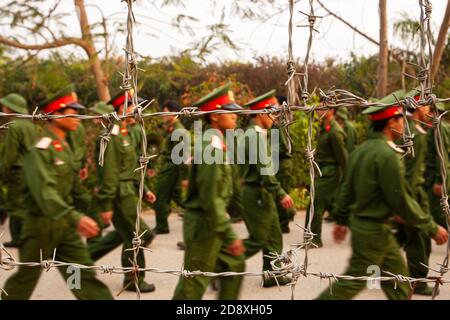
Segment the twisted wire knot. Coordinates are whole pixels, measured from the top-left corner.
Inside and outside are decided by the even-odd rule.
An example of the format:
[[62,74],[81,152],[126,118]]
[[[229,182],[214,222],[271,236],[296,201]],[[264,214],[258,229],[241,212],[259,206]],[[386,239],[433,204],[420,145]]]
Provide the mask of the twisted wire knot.
[[105,265],[101,265],[100,267],[103,274],[113,274],[113,272],[115,268],[113,266]]

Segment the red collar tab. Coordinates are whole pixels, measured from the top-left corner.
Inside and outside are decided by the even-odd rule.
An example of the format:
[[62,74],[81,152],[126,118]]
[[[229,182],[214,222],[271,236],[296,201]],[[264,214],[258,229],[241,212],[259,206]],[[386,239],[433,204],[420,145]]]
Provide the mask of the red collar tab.
[[121,130],[120,131],[123,136],[127,136],[128,134],[128,130],[125,128],[121,128]]
[[78,102],[77,96],[75,92],[70,93],[72,94],[57,99],[53,101],[43,108],[43,112],[48,113],[53,112],[64,108],[68,105],[73,104]]
[[326,126],[324,127],[326,132],[330,132],[331,128],[331,125],[330,124],[326,124],[328,125],[324,125]]
[[387,119],[397,115],[402,114],[402,109],[400,106],[396,105],[395,105],[382,111],[371,115],[371,119],[374,121],[377,121]]
[[278,102],[276,98],[277,97],[272,97],[268,98],[258,102],[251,106],[250,107],[251,110],[260,110],[269,107],[273,106],[271,105],[276,105]]
[[63,146],[60,141],[56,140],[54,140],[53,139],[52,144],[55,150],[59,152],[62,151],[63,151],[64,147],[63,149]]
[[230,90],[226,95],[221,96],[210,101],[199,107],[200,112],[201,111],[211,111],[219,109],[226,105],[236,102],[234,100],[233,94]]

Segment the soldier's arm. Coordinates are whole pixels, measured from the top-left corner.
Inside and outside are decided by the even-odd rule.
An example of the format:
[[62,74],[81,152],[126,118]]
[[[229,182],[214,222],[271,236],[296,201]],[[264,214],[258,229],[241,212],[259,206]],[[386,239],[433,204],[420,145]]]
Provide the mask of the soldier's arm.
[[119,183],[119,178],[120,170],[118,161],[120,156],[118,145],[117,146],[118,141],[116,136],[113,136],[107,147],[105,151],[104,158],[104,162],[103,167],[98,168],[102,172],[101,179],[98,183],[99,185],[99,189],[97,195],[98,200],[99,198],[99,204],[100,210],[104,212],[113,210],[113,201],[116,196]]
[[213,225],[214,231],[218,233],[226,245],[228,245],[238,238],[231,226],[230,219],[226,211],[227,203],[225,203],[223,199],[218,196],[218,186],[224,181],[221,181],[221,170],[220,165],[214,164],[200,164],[197,168],[196,182],[203,210],[209,213],[213,219]]
[[60,195],[58,191],[59,186],[55,178],[56,173],[54,168],[52,167],[53,162],[50,158],[49,150],[40,150],[34,149],[25,157],[24,168],[24,173],[26,182],[31,194],[39,208],[47,217],[58,218],[69,215],[70,219],[74,226],[76,226],[79,220],[83,215],[77,211],[74,207],[68,204]]
[[[272,158],[268,150],[266,143],[267,143],[263,137],[259,135],[258,138],[257,150],[258,160],[256,166],[257,166],[257,170],[260,175],[261,179],[261,185],[271,192],[276,195],[278,199],[284,198],[287,194],[280,184],[278,180],[275,175],[276,173],[274,172],[270,174],[272,162]],[[259,147],[268,152],[264,156],[264,152],[260,152]],[[262,161],[261,156],[268,157]]]
[[410,195],[407,190],[407,183],[404,177],[404,172],[400,160],[396,154],[391,155],[386,157],[377,167],[380,177],[380,186],[383,192],[383,194],[394,214],[404,217],[406,223],[412,227],[422,230],[431,235],[437,234],[437,226],[431,215],[424,212],[418,203]]
[[355,201],[353,197],[354,193],[351,187],[351,179],[352,173],[347,170],[345,176],[343,183],[340,187],[336,201],[336,209],[333,215],[335,219],[337,224],[342,225],[349,225],[349,215],[350,211],[349,209],[350,205]]
[[334,155],[338,163],[342,173],[345,174],[347,163],[348,156],[347,152],[346,145],[345,139],[346,140],[345,134],[341,131],[336,131],[330,135],[330,140]]
[[19,133],[13,124],[7,131],[6,133],[0,166],[0,176],[3,176],[10,170],[17,160],[19,152],[20,142],[20,135]]
[[72,192],[72,197],[74,201],[75,208],[83,212],[88,212],[91,201],[91,197],[88,191],[83,185],[80,179],[79,173],[76,171],[74,171],[74,180]]

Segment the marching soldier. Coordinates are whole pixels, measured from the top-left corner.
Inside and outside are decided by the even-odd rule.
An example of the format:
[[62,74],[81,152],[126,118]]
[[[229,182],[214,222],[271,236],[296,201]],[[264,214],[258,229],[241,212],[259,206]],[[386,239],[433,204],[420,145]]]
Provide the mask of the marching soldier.
[[[20,234],[23,216],[26,212],[26,208],[24,208],[24,194],[23,189],[25,186],[22,169],[25,155],[34,144],[38,134],[36,126],[29,120],[17,118],[11,120],[14,122],[10,125],[6,132],[0,165],[0,174],[7,188],[6,207],[10,220],[9,223],[11,236],[12,240],[4,244],[5,247],[20,247]],[[28,114],[26,99],[16,93],[12,93],[0,99],[0,103],[3,107],[3,112],[10,114],[11,113]]]
[[[420,230],[433,238],[438,245],[447,242],[448,236],[446,229],[436,225],[431,216],[423,211],[420,206],[409,194],[402,164],[400,160],[403,150],[395,145],[394,141],[402,135],[404,125],[401,106],[395,105],[391,107],[370,107],[362,113],[371,115],[373,132],[367,141],[352,152],[346,173],[345,180],[339,193],[337,209],[335,213],[336,225],[333,232],[335,241],[340,242],[345,238],[348,225],[352,233],[352,254],[346,275],[355,276],[367,276],[369,266],[379,266],[381,270],[385,270],[397,275],[407,275],[407,268],[400,252],[399,246],[391,230],[388,220],[397,214],[405,221],[406,225]],[[366,283],[362,281],[339,280],[321,294],[318,299],[351,299],[365,287]],[[381,281],[381,288],[389,299],[406,299],[409,294],[409,285],[405,283],[395,283],[395,281]]]
[[[93,265],[86,248],[78,233],[88,238],[98,234],[99,228],[95,221],[78,211],[79,204],[89,202],[89,196],[82,190],[72,150],[66,140],[67,132],[76,130],[80,120],[75,118],[62,118],[50,120],[47,124],[42,137],[26,156],[23,162],[23,168],[27,189],[25,198],[28,211],[24,219],[22,230],[22,243],[20,249],[20,258],[21,262],[40,261],[40,251],[43,259],[51,258],[56,248],[56,254],[55,259],[62,262],[86,265]],[[2,293],[2,299],[29,299],[38,281],[42,268],[32,268],[21,266],[16,274],[8,279],[4,288],[7,294]],[[113,299],[111,294],[107,287],[96,278],[95,271],[87,269],[80,269],[81,286],[71,291],[79,299]],[[73,115],[83,108],[78,102],[72,86],[63,90],[53,98],[44,103],[42,110],[53,115]],[[63,268],[59,268],[62,275],[66,280],[72,275]]]
[[[168,217],[170,213],[170,208],[171,200],[174,199],[178,205],[183,206],[181,198],[182,198],[180,186],[182,182],[186,184],[187,182],[185,178],[187,170],[186,165],[182,164],[174,164],[171,158],[171,153],[174,146],[179,142],[170,140],[172,133],[176,130],[184,130],[184,127],[177,117],[173,115],[163,116],[165,135],[163,147],[159,160],[161,164],[160,169],[156,176],[156,201],[154,206],[156,217],[156,225],[154,230],[156,234],[165,234],[169,233]],[[163,112],[177,112],[182,108],[176,101],[168,101],[163,104],[161,108]]]
[[[408,122],[410,130],[413,135],[414,153],[414,157],[411,156],[404,158],[405,172],[405,176],[411,194],[421,207],[424,213],[430,216],[430,211],[427,193],[424,188],[425,179],[424,175],[425,167],[425,159],[427,152],[427,133],[425,125],[429,120],[430,106],[420,106],[422,107],[408,110]],[[429,234],[415,228],[399,223],[397,237],[401,245],[403,245],[406,253],[408,269],[411,277],[416,278],[427,278],[429,259],[431,252],[431,240]],[[414,293],[418,294],[431,296],[434,290],[425,283],[417,283],[414,287]],[[405,95],[419,100],[420,96],[417,90],[413,90]],[[398,95],[397,98],[402,98]]]
[[336,114],[336,120],[344,131],[346,135],[346,145],[347,153],[350,154],[354,149],[356,145],[357,139],[357,132],[354,126],[348,117],[348,110],[344,107],[342,107],[337,109]]
[[[316,160],[322,172],[322,176],[317,177],[315,184],[315,197],[314,201],[315,207],[315,212],[314,217],[311,223],[311,230],[314,234],[313,242],[318,248],[323,246],[321,238],[322,224],[323,213],[327,210],[332,217],[333,203],[344,176],[348,156],[345,142],[346,137],[344,132],[335,119],[335,113],[336,109],[322,110],[317,111],[321,121],[319,136],[317,141]],[[305,225],[309,224],[309,214],[307,214]],[[309,212],[310,203],[306,211]]]
[[[186,209],[183,230],[185,246],[184,268],[191,271],[200,270],[207,272],[243,272],[245,268],[244,249],[242,242],[233,230],[226,208],[232,195],[232,170],[227,158],[227,148],[224,137],[225,131],[236,127],[237,114],[227,113],[229,114],[210,114],[205,117],[208,124],[208,138],[204,137],[202,146],[197,151],[204,155],[208,153],[215,161],[210,162],[203,158],[200,164],[193,163],[189,178],[188,192],[185,204]],[[234,101],[229,84],[217,89],[193,104],[202,111],[210,111],[219,109],[232,111],[242,109]],[[172,299],[201,299],[209,283],[209,278],[200,276],[186,278],[181,276]],[[240,286],[242,280],[242,276],[220,277],[219,299],[234,300],[238,298]]]
[[[435,140],[435,134],[436,128],[427,130],[427,140],[428,150],[426,154],[425,189],[427,190],[430,207],[430,211],[436,223],[444,227],[448,226],[440,203],[443,184],[441,174],[440,161],[437,154]],[[443,154],[444,159],[447,164],[447,180],[446,182],[447,192],[450,192],[450,161],[449,163],[450,155],[450,125],[447,119],[444,117],[441,122],[441,131],[443,142],[445,152]],[[446,111],[443,104],[438,104],[437,106],[439,114]]]
[[[99,168],[97,185],[98,189],[95,198],[100,211],[100,217],[107,226],[112,221],[115,228],[114,235],[121,238],[123,244],[122,251],[122,267],[132,267],[133,252],[128,249],[133,249],[133,242],[135,227],[138,190],[137,185],[139,177],[134,171],[139,164],[135,150],[135,145],[128,131],[126,121],[122,121],[121,125],[115,124],[111,132],[111,139],[108,144],[104,156],[104,166]],[[95,242],[95,247],[90,246],[90,253],[94,261],[100,258],[115,247],[116,243],[111,244],[109,237],[105,237]],[[123,113],[126,96],[131,100],[131,92],[118,94],[109,102],[119,114]],[[142,219],[140,225],[139,235],[143,235],[142,241],[144,246],[148,245],[153,240],[154,234]],[[145,273],[139,273],[139,292],[151,292],[155,290],[155,286],[144,281]],[[125,275],[124,284],[126,290],[131,291],[137,290],[133,280],[129,275]],[[145,268],[145,260],[142,248],[138,253],[137,260],[138,264],[141,268]],[[154,195],[151,191],[145,190],[145,201],[154,202]],[[128,111],[132,111],[131,105]]]
[[[284,209],[293,208],[293,201],[280,185],[272,169],[273,165],[269,149],[268,138],[268,130],[273,126],[273,118],[267,114],[257,114],[252,116],[251,122],[246,132],[245,151],[245,158],[246,162],[243,167],[242,175],[244,180],[244,185],[242,190],[243,210],[243,215],[250,237],[244,241],[247,259],[262,250],[263,254],[263,270],[272,270],[270,257],[265,256],[271,253],[281,253],[283,248],[282,235],[277,211],[276,202],[279,202]],[[274,90],[244,104],[251,110],[262,110],[277,104]],[[277,285],[275,278],[264,279],[263,287],[269,287]],[[278,284],[286,284],[292,280],[287,277],[279,277]],[[252,155],[257,157],[255,163],[251,163]]]
[[[293,169],[292,150],[289,150],[289,143],[287,134],[285,130],[281,128],[276,118],[274,124],[275,125],[271,128],[279,131],[279,140],[280,140],[278,153],[279,154],[275,156],[279,159],[279,168],[276,177],[284,191],[288,194],[290,193],[292,186],[292,173]],[[280,226],[283,233],[290,233],[289,222],[295,215],[295,208],[284,209],[279,201],[276,201],[279,218]],[[276,96],[278,102],[277,106],[278,105],[288,100],[283,96]]]

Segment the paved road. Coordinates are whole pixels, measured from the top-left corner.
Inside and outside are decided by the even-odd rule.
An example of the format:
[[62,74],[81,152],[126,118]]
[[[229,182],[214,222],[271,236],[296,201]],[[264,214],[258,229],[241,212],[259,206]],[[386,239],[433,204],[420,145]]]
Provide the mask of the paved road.
[[[177,249],[176,242],[181,240],[182,220],[175,214],[171,214],[170,219],[171,234],[165,235],[159,235],[150,246],[151,252],[146,252],[147,266],[151,266],[156,268],[176,270],[180,269],[183,261],[183,252]],[[344,243],[337,245],[331,240],[331,232],[332,224],[325,224],[323,230],[324,248],[310,250],[310,271],[320,271],[340,274],[345,271],[351,252],[348,240]],[[43,273],[31,299],[74,299],[57,270],[53,269],[47,273]],[[261,288],[261,277],[246,277],[243,282],[241,299],[260,299],[264,300],[283,299],[291,299],[291,287],[273,288]],[[152,293],[143,294],[141,299],[170,299],[178,280],[176,276],[165,274],[146,274],[146,280],[155,283],[157,290]],[[295,299],[313,299],[328,286],[328,281],[312,277],[300,279],[295,289]],[[301,240],[302,232],[294,223],[303,225],[304,217],[304,212],[300,210],[291,226],[291,234],[284,234],[284,243],[285,249]],[[113,293],[119,293],[122,283],[122,275],[110,275],[100,274],[99,276],[109,287]],[[117,249],[97,262],[97,264],[116,265],[120,264],[120,249]],[[385,299],[384,295],[381,290],[370,290],[366,289],[355,299]],[[431,259],[431,265],[442,262],[445,254],[445,246],[433,246],[433,253]],[[260,271],[262,267],[262,256],[258,254],[247,261],[247,271]],[[450,284],[440,289],[441,293],[438,299],[450,299]],[[238,223],[233,226],[242,237],[246,237],[247,232],[244,223]],[[11,271],[0,270],[0,288],[4,283]],[[135,299],[136,295],[130,292],[124,292],[116,299]],[[154,226],[154,217],[152,213],[146,213],[144,218],[150,226]],[[9,241],[9,236],[6,225],[0,226],[0,233],[4,231],[3,241]],[[215,292],[208,288],[204,299],[215,299]],[[414,295],[413,299],[427,299],[429,298]],[[17,250],[10,250],[17,257]],[[302,253],[299,259],[303,259]]]

